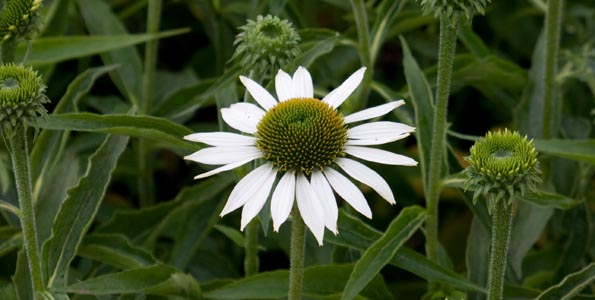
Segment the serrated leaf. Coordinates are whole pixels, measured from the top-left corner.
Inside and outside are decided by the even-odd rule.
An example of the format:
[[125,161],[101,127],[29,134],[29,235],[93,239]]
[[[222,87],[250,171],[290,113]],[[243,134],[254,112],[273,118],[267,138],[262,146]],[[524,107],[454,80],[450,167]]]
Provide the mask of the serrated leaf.
[[423,223],[426,217],[425,210],[418,206],[411,206],[405,208],[391,223],[383,235],[379,238],[363,253],[361,258],[357,262],[352,272],[343,292],[342,299],[353,299],[380,271],[394,256],[399,249]]
[[64,276],[71,262],[84,235],[90,226],[98,210],[118,160],[127,145],[129,138],[125,136],[108,136],[102,144],[90,158],[86,173],[72,189],[68,191],[68,197],[62,204],[53,224],[51,237],[43,244],[42,253],[43,270],[47,281],[47,286],[52,286],[59,277]]
[[575,140],[570,140],[552,139],[550,140],[535,140],[534,143],[538,152],[545,153],[551,155],[565,158],[588,163],[595,166],[595,139]]
[[574,299],[573,297],[579,293],[584,287],[595,281],[595,263],[591,263],[579,271],[568,275],[558,284],[549,288],[538,296],[535,300],[567,300]]
[[132,137],[143,138],[164,143],[168,147],[177,148],[192,151],[196,151],[198,147],[196,143],[192,143],[182,140],[184,136],[190,134],[190,130],[183,126],[162,118],[146,116],[116,115],[101,115],[89,113],[69,113],[69,114],[50,115],[47,120],[39,121],[39,127],[44,129],[82,131],[107,133],[127,135]]
[[78,255],[85,257],[123,269],[127,269],[144,267],[156,264],[157,260],[147,250],[132,245],[128,239],[122,235],[118,234],[93,234],[85,237],[78,250]]

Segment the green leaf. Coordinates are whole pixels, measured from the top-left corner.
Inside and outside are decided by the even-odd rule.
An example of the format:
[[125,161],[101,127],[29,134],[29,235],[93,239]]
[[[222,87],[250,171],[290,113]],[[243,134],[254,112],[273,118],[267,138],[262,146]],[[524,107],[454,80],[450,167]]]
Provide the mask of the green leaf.
[[473,31],[471,24],[466,24],[461,26],[458,32],[458,36],[461,41],[466,47],[470,51],[478,58],[482,58],[488,56],[490,52],[487,46],[483,42],[481,38]]
[[222,225],[215,225],[214,228],[220,232],[236,244],[237,246],[241,247],[245,247],[245,242],[244,235],[238,230],[237,229]]
[[17,297],[18,300],[28,300],[33,299],[33,287],[29,270],[27,257],[25,251],[21,250],[18,254],[16,264],[16,268],[14,276],[11,278],[14,284]]
[[[245,299],[277,299],[287,297],[289,281],[289,272],[286,270],[265,272],[233,282],[205,293],[205,297],[213,299],[232,299],[236,300]],[[353,268],[353,265],[321,265],[305,268],[304,277],[303,294],[304,298],[326,298],[331,295],[336,295],[342,291],[346,281]],[[361,296],[357,299],[393,299],[380,276],[376,276],[370,283],[367,288],[362,291]],[[335,297],[328,297],[334,300]]]
[[39,120],[39,127],[44,129],[81,131],[96,132],[127,135],[132,137],[143,138],[164,143],[164,146],[171,148],[177,148],[185,150],[194,151],[198,148],[197,144],[186,141],[182,138],[192,132],[185,127],[172,122],[166,119],[154,117],[146,116],[116,115],[101,115],[89,113],[69,113],[69,114],[50,115],[47,120]]
[[12,252],[17,249],[21,246],[23,242],[22,235],[20,232],[15,232],[12,236],[7,239],[3,240],[0,244],[0,257]]
[[116,166],[118,159],[128,143],[128,137],[122,136],[108,136],[102,144],[90,158],[86,172],[75,187],[68,191],[68,197],[62,204],[53,224],[51,237],[43,244],[42,253],[43,268],[48,287],[52,286],[59,277],[64,276],[71,262],[84,235],[89,228],[98,210],[110,180],[112,173]]
[[[197,110],[209,97],[209,93],[205,93],[213,86],[215,79],[201,81],[191,86],[182,88],[173,93],[153,109],[153,115],[164,117],[170,119],[174,119],[183,114]],[[237,79],[237,76],[233,77]]]
[[[442,267],[429,260],[424,256],[406,247],[401,247],[397,252],[390,262],[390,264],[408,271],[429,281],[439,282],[443,282],[461,290],[485,292],[484,289],[468,281],[456,273]],[[343,211],[340,211],[338,223],[340,234],[336,236],[332,235],[325,236],[325,241],[338,245],[362,251],[368,249],[377,239],[381,237],[382,233],[366,224],[357,218],[348,214]]]
[[592,165],[595,165],[595,139],[575,140],[570,140],[553,139],[549,140],[535,140],[534,143],[538,152],[545,153],[551,155],[565,158],[582,162],[586,162]]
[[401,43],[403,50],[403,62],[406,79],[415,113],[415,118],[416,136],[419,148],[420,164],[421,171],[424,184],[424,188],[427,187],[427,180],[429,169],[429,163],[432,131],[434,110],[434,104],[433,95],[427,80],[412,54],[406,41],[400,36]]
[[335,35],[327,38],[323,40],[317,42],[309,49],[305,51],[299,56],[296,59],[295,64],[303,66],[307,68],[319,57],[332,51],[336,45],[339,40],[339,34],[335,32]]
[[[157,34],[130,34],[108,35],[76,36],[69,36],[49,37],[33,39],[30,46],[36,50],[31,52],[27,59],[27,64],[32,65],[36,65],[53,64],[64,61],[102,53],[146,42],[155,39],[170,37],[188,32],[188,29],[177,29],[162,32]],[[18,60],[22,60],[28,46],[23,43],[17,49],[16,55]]]
[[380,271],[395,255],[397,251],[412,235],[423,223],[426,217],[425,210],[418,206],[411,206],[404,209],[391,223],[383,235],[378,239],[363,253],[361,258],[358,260],[343,292],[342,299],[353,299]]
[[128,239],[122,235],[118,234],[94,234],[85,237],[78,250],[78,255],[85,257],[123,269],[127,269],[144,267],[156,264],[157,260],[146,250],[132,245]]
[[190,276],[180,273],[173,268],[165,265],[156,265],[148,267],[139,268],[92,278],[85,281],[73,284],[64,288],[55,289],[60,292],[90,295],[131,294],[140,294],[184,297],[186,299],[202,299],[200,288],[197,282]]
[[563,279],[560,283],[549,288],[538,296],[535,300],[567,300],[574,299],[573,297],[578,294],[581,290],[591,283],[595,281],[595,263],[591,263],[581,270],[577,272],[570,274]]

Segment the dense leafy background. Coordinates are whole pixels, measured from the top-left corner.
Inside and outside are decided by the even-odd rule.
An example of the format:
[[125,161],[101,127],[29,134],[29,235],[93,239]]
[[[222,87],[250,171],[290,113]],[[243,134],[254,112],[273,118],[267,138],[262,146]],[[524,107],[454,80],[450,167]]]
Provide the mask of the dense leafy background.
[[[408,103],[386,119],[417,125],[417,135],[386,148],[419,159],[420,168],[374,166],[389,182],[398,202],[392,207],[372,191],[362,186],[373,210],[373,220],[364,220],[342,203],[338,237],[327,232],[323,248],[308,235],[304,296],[309,299],[418,299],[426,292],[428,280],[444,283],[443,297],[482,299],[489,248],[489,220],[484,204],[471,205],[468,192],[461,190],[463,178],[459,175],[473,138],[495,128],[511,128],[538,139],[542,77],[544,5],[542,1],[499,0],[488,6],[485,16],[478,16],[460,28],[449,106],[448,161],[440,209],[440,241],[443,247],[440,265],[424,258],[424,236],[419,229],[425,218],[423,189],[430,139],[439,27],[436,18],[422,15],[419,5],[412,1],[315,0],[285,1],[204,1],[194,0],[164,1],[159,34],[145,32],[147,0],[44,0],[41,26],[30,45],[32,50],[25,62],[42,72],[48,86],[50,118],[42,122],[31,155],[34,192],[45,279],[54,299],[137,299],[144,293],[147,299],[280,299],[287,295],[289,224],[275,234],[264,216],[260,241],[260,275],[243,277],[243,235],[239,230],[239,212],[220,219],[219,213],[242,170],[194,182],[192,177],[208,168],[181,159],[201,146],[181,140],[186,133],[225,129],[217,110],[240,100],[244,92],[237,78],[243,71],[231,59],[237,28],[258,15],[272,14],[290,20],[300,33],[302,54],[296,62],[310,69],[317,88],[323,95],[364,64],[369,75],[355,95],[342,108],[344,113],[402,98]],[[523,197],[516,208],[507,278],[506,299],[594,299],[595,257],[595,190],[594,186],[595,142],[592,130],[595,110],[595,4],[592,0],[565,1],[557,83],[560,92],[559,129],[554,140],[536,140],[541,159],[551,166],[540,192]],[[8,209],[0,211],[0,299],[28,299],[28,276],[17,219]],[[159,39],[156,80],[150,91],[153,97],[148,107],[144,79],[144,42]],[[8,153],[0,151],[0,180],[3,203],[17,204]],[[27,47],[23,42],[18,49],[18,61],[23,57]]]

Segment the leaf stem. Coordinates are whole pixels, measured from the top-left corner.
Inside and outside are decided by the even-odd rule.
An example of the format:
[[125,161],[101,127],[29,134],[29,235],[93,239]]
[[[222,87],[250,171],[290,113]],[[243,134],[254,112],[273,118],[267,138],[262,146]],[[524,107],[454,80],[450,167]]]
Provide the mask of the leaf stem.
[[289,291],[288,300],[301,300],[301,295],[303,283],[305,249],[305,224],[298,210],[294,208],[292,218],[290,253],[290,266]]
[[448,99],[450,90],[451,76],[456,46],[459,17],[456,15],[450,18],[442,16],[440,20],[440,36],[437,81],[436,96],[436,104],[434,115],[430,155],[428,185],[426,189],[427,195],[426,205],[428,214],[426,224],[426,250],[428,258],[434,262],[438,262],[438,205],[441,186],[441,176],[443,157],[443,153],[445,146],[446,122]]
[[244,263],[245,275],[246,277],[254,275],[258,272],[259,268],[258,245],[258,234],[260,229],[257,220],[252,220],[247,226],[245,232],[245,256]]
[[488,300],[503,300],[503,295],[504,277],[506,269],[507,257],[509,247],[510,235],[512,220],[512,205],[505,203],[498,203],[492,213],[492,227],[491,248],[488,278]]
[[6,137],[10,147],[10,152],[13,168],[21,215],[20,219],[23,235],[23,241],[26,254],[29,264],[29,268],[35,296],[35,299],[40,299],[44,289],[43,284],[43,277],[41,269],[41,262],[39,252],[39,246],[36,229],[36,224],[32,198],[31,178],[29,157],[28,153],[27,136],[26,134],[27,130],[25,126],[20,125],[13,129],[12,136]]
[[557,115],[556,111],[559,110],[556,92],[557,91],[555,79],[557,71],[558,57],[560,37],[560,30],[563,4],[563,0],[549,0],[547,4],[547,10],[545,20],[545,30],[546,34],[545,41],[545,51],[544,98],[542,130],[542,138],[547,139],[552,138],[557,133],[556,125]]

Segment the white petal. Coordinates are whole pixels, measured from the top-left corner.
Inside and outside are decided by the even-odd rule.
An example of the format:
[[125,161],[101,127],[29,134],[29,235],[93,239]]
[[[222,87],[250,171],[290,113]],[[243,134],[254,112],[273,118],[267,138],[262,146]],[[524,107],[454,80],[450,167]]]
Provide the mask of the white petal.
[[387,182],[376,172],[363,164],[358,162],[351,159],[343,158],[338,158],[336,162],[346,173],[355,179],[367,185],[373,189],[381,196],[387,201],[391,204],[395,204],[396,202],[393,194]]
[[250,200],[244,204],[242,211],[241,222],[241,230],[243,231],[245,227],[260,211],[266,202],[271,190],[276,177],[276,173],[274,170],[259,184],[255,186],[258,187],[258,191],[252,196]]
[[321,100],[335,108],[339,107],[353,92],[359,85],[363,79],[366,68],[362,67],[345,80],[340,86],[336,88]]
[[323,209],[311,185],[302,173],[297,175],[296,190],[296,198],[300,214],[304,222],[313,234],[320,245],[322,246],[323,242],[325,223]]
[[349,115],[344,118],[345,123],[347,124],[359,121],[366,120],[377,117],[382,116],[397,108],[405,103],[402,99],[398,101],[390,102],[385,104],[366,109]]
[[336,235],[338,232],[337,228],[338,212],[338,208],[334,194],[327,180],[324,176],[321,171],[314,171],[311,176],[311,184],[314,191],[317,195],[323,209],[324,213],[325,226]]
[[237,146],[235,147],[212,147],[204,148],[190,155],[184,157],[184,159],[194,161],[205,164],[216,165],[221,165],[233,163],[250,159],[250,160],[263,156],[260,150],[253,146]]
[[253,170],[238,182],[232,191],[227,202],[220,215],[223,216],[236,209],[242,206],[256,194],[267,179],[271,174],[275,174],[271,164],[265,164]]
[[185,136],[184,139],[196,142],[200,142],[212,146],[242,146],[255,145],[256,139],[253,137],[234,133],[226,132],[209,132],[207,133],[195,133]]
[[293,79],[293,90],[295,94],[295,98],[313,98],[313,85],[311,76],[309,72],[304,68],[300,66],[294,74]]
[[409,133],[414,132],[415,128],[401,123],[383,121],[379,122],[375,122],[363,124],[349,129],[348,132],[348,145],[375,145],[387,143],[401,139],[409,135]]
[[328,167],[324,169],[324,174],[330,184],[337,193],[357,211],[369,218],[372,218],[372,213],[370,208],[364,196],[360,190],[347,178],[335,170]]
[[393,165],[416,166],[417,162],[409,157],[397,154],[387,151],[379,149],[365,147],[353,146],[345,146],[345,152],[349,154],[365,160],[371,161],[379,163]]
[[289,215],[291,211],[295,197],[295,186],[296,178],[295,173],[288,171],[283,176],[278,183],[272,196],[271,203],[271,215],[273,221],[274,231],[278,231],[280,226],[285,222]]
[[212,170],[198,175],[193,178],[195,179],[199,179],[208,177],[218,173],[233,169],[245,164],[255,159],[248,159],[241,161],[225,165]]
[[257,132],[257,127],[258,123],[261,119],[265,112],[263,111],[255,105],[248,103],[237,103],[232,105],[228,108],[221,109],[222,118],[229,126],[240,131],[248,133],[253,134]]
[[283,71],[280,68],[275,78],[275,86],[278,99],[281,102],[295,97],[293,81],[290,75]]
[[250,94],[255,99],[257,103],[267,111],[271,108],[277,104],[277,102],[273,96],[265,89],[260,85],[254,81],[249,78],[240,75],[240,80],[244,85]]

